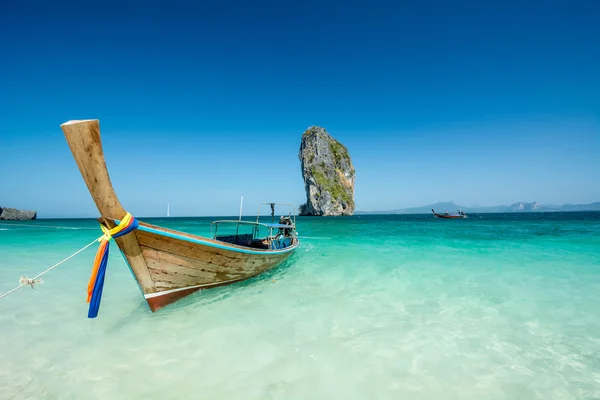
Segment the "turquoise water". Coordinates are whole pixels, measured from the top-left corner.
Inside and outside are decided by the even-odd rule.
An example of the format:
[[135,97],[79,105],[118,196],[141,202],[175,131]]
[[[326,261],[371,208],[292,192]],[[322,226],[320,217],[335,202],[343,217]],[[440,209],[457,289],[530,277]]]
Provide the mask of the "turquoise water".
[[[0,399],[120,399],[141,398],[268,399],[600,399],[600,213],[547,214],[474,215],[466,220],[437,220],[428,216],[358,216],[346,218],[298,218],[299,234],[308,237],[287,264],[248,282],[200,292],[154,314],[150,313],[115,245],[112,249],[100,314],[96,320],[87,320],[86,287],[96,245],[46,275],[36,291],[26,287],[0,301],[0,358]],[[38,226],[34,228],[4,222],[0,227],[0,294],[16,286],[21,275],[33,276],[99,236],[95,220],[42,220],[18,223]],[[210,232],[210,218],[169,219],[147,219],[149,222],[204,235]]]

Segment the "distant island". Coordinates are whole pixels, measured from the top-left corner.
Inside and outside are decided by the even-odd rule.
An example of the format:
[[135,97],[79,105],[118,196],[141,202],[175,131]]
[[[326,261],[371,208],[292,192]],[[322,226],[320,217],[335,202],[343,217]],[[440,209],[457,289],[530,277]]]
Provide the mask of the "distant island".
[[596,202],[588,204],[569,204],[557,205],[541,204],[538,202],[519,202],[507,206],[505,205],[482,207],[467,207],[458,205],[450,201],[432,204],[425,206],[409,208],[378,211],[355,211],[355,214],[424,214],[431,213],[432,208],[439,212],[455,212],[458,210],[468,213],[500,213],[523,212],[562,212],[585,211],[600,211],[600,202]]
[[0,207],[0,220],[35,220],[37,216],[36,211],[28,210],[21,210],[12,208]]

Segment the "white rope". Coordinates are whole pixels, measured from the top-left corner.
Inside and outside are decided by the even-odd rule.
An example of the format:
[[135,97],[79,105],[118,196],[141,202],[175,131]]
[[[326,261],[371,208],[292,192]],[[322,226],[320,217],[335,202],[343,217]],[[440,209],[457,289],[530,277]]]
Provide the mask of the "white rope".
[[20,280],[21,284],[8,292],[0,295],[0,299],[5,297],[19,289],[25,286],[31,286],[32,288],[36,284],[44,282],[38,278],[42,276],[70,259],[88,248],[99,241],[103,236],[98,237],[100,238],[95,239],[91,242],[82,248],[61,261],[47,269],[33,278],[27,278],[22,276]]

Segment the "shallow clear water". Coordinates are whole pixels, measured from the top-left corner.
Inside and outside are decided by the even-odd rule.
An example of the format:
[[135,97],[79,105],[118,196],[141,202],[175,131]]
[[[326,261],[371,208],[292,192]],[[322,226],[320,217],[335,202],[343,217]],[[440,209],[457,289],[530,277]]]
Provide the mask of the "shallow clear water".
[[[24,399],[187,398],[234,399],[550,399],[600,399],[600,213],[539,214],[475,215],[466,220],[437,220],[428,216],[358,216],[347,218],[298,218],[298,230],[305,238],[296,254],[284,266],[251,281],[201,292],[151,314],[116,246],[112,247],[100,314],[96,320],[87,319],[86,288],[96,245],[44,277],[45,282],[34,291],[25,287],[0,301],[0,398]],[[4,222],[0,226],[0,293],[15,287],[21,274],[32,277],[100,235],[94,220],[44,220],[18,223],[39,226],[34,228]],[[151,223],[205,235],[210,233],[210,218],[147,220]]]

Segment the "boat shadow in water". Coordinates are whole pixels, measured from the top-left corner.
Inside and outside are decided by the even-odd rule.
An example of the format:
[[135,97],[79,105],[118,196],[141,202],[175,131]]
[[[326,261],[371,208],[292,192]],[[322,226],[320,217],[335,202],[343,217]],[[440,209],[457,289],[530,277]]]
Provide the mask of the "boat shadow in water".
[[233,297],[252,296],[259,295],[269,288],[267,284],[274,280],[277,281],[283,278],[287,269],[291,267],[298,255],[294,254],[287,260],[280,265],[254,277],[225,286],[200,290],[174,303],[167,306],[153,314],[152,317],[166,316],[176,312],[187,309],[193,309],[216,303]]
[[290,258],[280,265],[272,269],[252,278],[229,285],[208,289],[200,290],[180,300],[161,309],[154,313],[148,314],[148,306],[146,302],[140,301],[138,306],[131,310],[129,314],[115,322],[113,326],[108,329],[108,332],[115,333],[126,327],[137,323],[141,320],[160,318],[169,318],[174,314],[179,313],[185,310],[189,312],[234,297],[259,295],[270,287],[264,285],[274,280],[277,281],[284,278],[287,271],[299,256],[294,253]]

